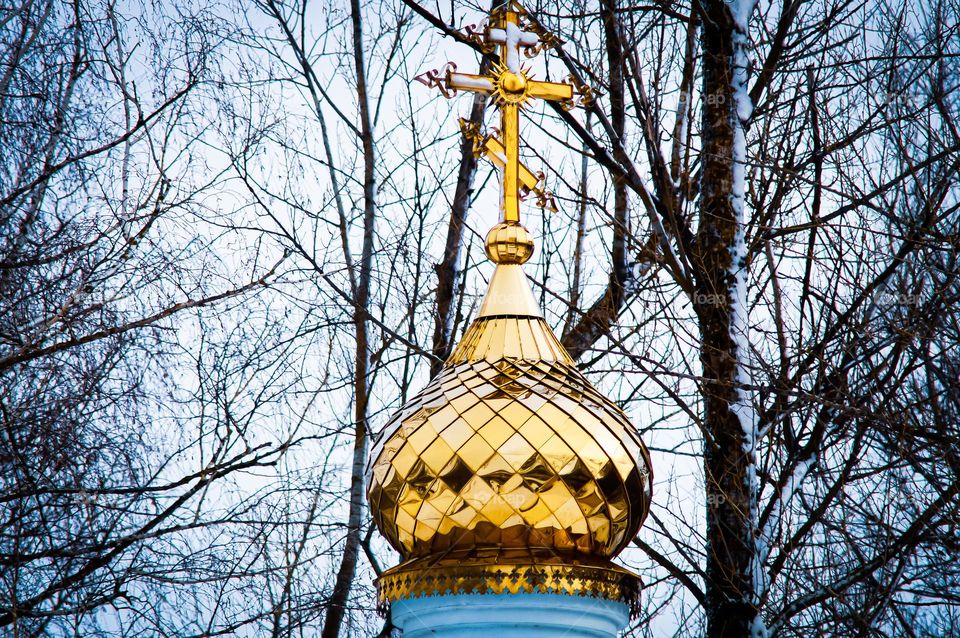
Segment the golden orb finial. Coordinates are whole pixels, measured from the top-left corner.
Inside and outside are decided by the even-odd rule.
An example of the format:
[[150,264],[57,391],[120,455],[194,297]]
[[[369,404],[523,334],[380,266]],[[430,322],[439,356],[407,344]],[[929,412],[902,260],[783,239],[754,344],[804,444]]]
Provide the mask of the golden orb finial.
[[497,264],[522,264],[527,262],[534,252],[534,242],[526,228],[519,223],[502,222],[491,228],[487,235],[485,243],[485,251],[489,259]]

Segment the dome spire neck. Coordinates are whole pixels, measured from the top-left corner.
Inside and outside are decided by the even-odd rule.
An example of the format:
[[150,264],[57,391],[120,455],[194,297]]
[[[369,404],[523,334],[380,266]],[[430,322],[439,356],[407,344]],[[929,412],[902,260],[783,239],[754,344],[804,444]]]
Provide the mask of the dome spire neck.
[[519,264],[499,264],[494,272],[477,318],[504,317],[504,316],[519,317],[542,318],[543,316],[530,288],[527,278]]

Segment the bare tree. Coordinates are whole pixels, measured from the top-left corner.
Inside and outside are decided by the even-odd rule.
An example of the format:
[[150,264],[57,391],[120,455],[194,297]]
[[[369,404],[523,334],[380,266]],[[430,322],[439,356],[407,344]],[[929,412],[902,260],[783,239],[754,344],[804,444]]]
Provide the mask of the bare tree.
[[[240,521],[257,506],[256,495],[239,501],[226,497],[244,474],[273,467],[300,438],[294,427],[275,437],[256,427],[266,412],[284,409],[273,390],[290,380],[280,370],[291,351],[276,345],[284,326],[263,313],[258,297],[272,281],[279,252],[222,257],[223,245],[237,238],[217,230],[205,198],[220,188],[222,174],[205,164],[200,142],[209,123],[199,116],[215,47],[212,16],[147,10],[131,15],[111,3],[50,1],[21,3],[4,9],[0,98],[0,144],[4,157],[0,179],[0,420],[0,482],[0,627],[14,636],[224,632],[251,622],[266,613],[258,607],[233,616],[200,609],[204,603],[239,595],[238,575],[254,577],[225,521]],[[159,62],[155,74],[143,77],[144,59]],[[196,614],[177,604],[189,598]]]
[[[656,566],[649,581],[671,576],[702,611],[677,629],[717,635],[798,634],[829,625],[835,634],[904,629],[923,615],[911,600],[915,565],[931,565],[937,543],[950,547],[956,485],[949,464],[934,460],[930,440],[914,441],[924,461],[903,450],[903,417],[930,423],[929,409],[940,415],[950,393],[921,369],[927,347],[945,355],[955,347],[948,329],[928,329],[953,308],[956,271],[952,264],[957,224],[956,52],[950,49],[957,8],[949,3],[882,9],[840,1],[821,8],[794,2],[772,7],[736,2],[640,7],[602,3],[531,7],[533,17],[567,41],[557,53],[577,82],[590,82],[603,97],[593,105],[594,128],[560,109],[544,128],[607,172],[606,188],[585,195],[565,173],[552,174],[569,201],[588,199],[611,229],[609,283],[581,309],[564,342],[587,366],[641,373],[614,381],[629,404],[639,407],[638,396],[665,406],[662,425],[686,419],[694,446],[651,428],[647,430],[671,467],[691,453],[703,459],[705,518],[690,521],[679,510],[674,484],[639,545]],[[467,45],[450,19],[409,0],[406,4],[438,30]],[[642,210],[647,224],[626,225],[624,207]],[[949,594],[925,613],[933,620],[952,605]],[[626,276],[616,252],[620,241],[631,247]],[[645,623],[678,606],[656,603]],[[565,282],[545,275],[544,284],[556,292]],[[883,43],[865,36],[873,31],[891,34]],[[890,579],[876,581],[877,569],[892,569]],[[637,203],[624,205],[623,185]],[[904,409],[889,410],[898,394]],[[563,250],[584,246],[579,236]],[[581,298],[578,282],[567,298]]]
[[[422,290],[432,271],[420,242],[428,240],[425,216],[438,192],[435,164],[426,160],[429,144],[417,127],[411,91],[411,42],[407,42],[410,21],[403,11],[353,2],[341,11],[320,12],[309,2],[280,3],[270,0],[258,4],[258,13],[269,20],[269,30],[252,35],[251,83],[293,87],[283,105],[283,118],[316,132],[301,140],[279,140],[259,132],[230,152],[233,169],[250,195],[263,232],[277,240],[289,252],[291,261],[312,276],[333,349],[350,361],[334,381],[316,389],[317,394],[336,404],[349,405],[353,418],[329,433],[337,440],[327,451],[345,465],[343,491],[337,493],[340,516],[317,517],[316,522],[330,521],[339,531],[319,549],[335,568],[331,578],[323,584],[322,636],[349,635],[368,621],[359,614],[349,613],[358,598],[356,576],[362,554],[375,570],[379,568],[371,542],[370,518],[365,510],[364,474],[371,417],[397,405],[416,373],[417,359],[449,348],[452,335],[441,330],[433,347],[423,338],[422,321],[432,319],[432,307]],[[460,240],[471,188],[468,182],[460,193],[450,225],[452,251],[439,271],[449,273],[446,312],[456,315]],[[289,156],[286,167],[308,165],[311,170],[281,183],[250,162],[263,152]],[[397,148],[399,134],[412,149],[408,154],[392,150],[388,167],[383,159],[384,148]],[[384,198],[393,202],[393,217],[385,224],[380,211]],[[393,391],[375,399],[374,386],[379,376]],[[415,175],[413,188],[405,188],[397,164]],[[317,173],[325,179],[322,196],[316,197],[311,186]],[[403,112],[411,117],[410,131],[397,126]],[[247,94],[246,100],[271,100],[269,94]],[[402,87],[399,106],[390,106],[398,87]]]
[[[413,79],[472,43],[460,28],[487,15],[492,5],[282,1],[125,11],[114,4],[48,1],[18,5],[2,17],[0,216],[0,362],[3,486],[0,532],[0,621],[19,635],[389,635],[391,623],[376,619],[370,578],[393,560],[364,513],[362,471],[369,434],[443,363],[483,291],[482,237],[495,215],[494,174],[456,130],[456,115],[481,127],[488,111],[483,99],[440,101]],[[561,211],[526,215],[539,251],[527,267],[551,321],[583,368],[630,412],[654,452],[658,481],[651,519],[624,559],[644,575],[646,607],[631,635],[945,635],[957,630],[958,345],[958,13],[956,2],[912,3],[648,3],[574,0],[529,4],[530,18],[559,36],[559,45],[533,63],[532,73],[594,87],[587,112],[535,111],[524,131],[526,163],[544,172]]]

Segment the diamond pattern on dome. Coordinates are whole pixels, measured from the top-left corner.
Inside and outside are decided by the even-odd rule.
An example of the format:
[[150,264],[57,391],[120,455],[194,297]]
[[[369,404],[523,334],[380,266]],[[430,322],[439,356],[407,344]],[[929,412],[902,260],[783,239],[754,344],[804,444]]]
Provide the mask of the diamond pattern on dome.
[[376,523],[405,558],[438,555],[451,550],[514,548],[536,553],[574,553],[608,557],[621,549],[640,525],[649,505],[649,463],[646,450],[621,411],[592,387],[574,365],[541,317],[490,317],[476,320],[441,373],[388,424],[374,445],[371,458],[369,496]]

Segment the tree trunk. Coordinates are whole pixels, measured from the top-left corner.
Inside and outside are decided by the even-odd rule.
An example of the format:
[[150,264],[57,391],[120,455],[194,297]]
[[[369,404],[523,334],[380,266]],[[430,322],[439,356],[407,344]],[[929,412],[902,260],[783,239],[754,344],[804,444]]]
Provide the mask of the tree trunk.
[[[613,230],[610,272],[607,286],[603,294],[577,321],[572,323],[562,336],[563,344],[573,358],[579,360],[615,324],[626,301],[626,288],[631,274],[629,266],[628,241],[630,235],[629,204],[626,179],[623,175],[614,175],[614,207],[612,224]],[[621,39],[617,0],[600,0],[600,14],[603,21],[609,78],[608,89],[611,108],[611,121],[616,138],[613,142],[614,156],[621,161],[625,159],[626,138],[626,114],[623,60],[625,55]]]
[[[455,194],[451,208],[443,259],[436,267],[437,277],[437,306],[432,351],[436,357],[431,363],[430,378],[436,376],[451,353],[456,325],[458,287],[461,277],[460,257],[467,214],[471,205],[477,164],[473,149],[473,141],[465,136],[461,141],[461,159]],[[488,98],[479,92],[474,98],[469,121],[472,125],[481,126]],[[482,74],[487,63],[486,57],[480,69]]]
[[747,378],[745,360],[748,355],[746,333],[744,219],[744,152],[742,118],[750,116],[742,89],[745,82],[745,17],[737,2],[712,1],[701,3],[703,68],[702,176],[699,223],[693,256],[696,275],[694,303],[701,333],[702,394],[704,401],[707,559],[706,564],[706,601],[707,637],[750,637],[757,630],[759,578],[755,561],[756,478],[755,443],[756,420],[745,385]]
[[375,152],[371,116],[367,91],[363,49],[362,18],[359,0],[351,0],[354,62],[356,67],[358,97],[364,159],[363,193],[364,197],[363,240],[353,316],[356,338],[354,381],[354,444],[349,495],[349,511],[347,531],[341,562],[328,606],[322,633],[322,638],[336,638],[340,634],[354,576],[360,547],[365,495],[364,476],[368,440],[367,431],[367,416],[369,393],[370,353],[367,316],[369,306],[370,280],[374,243],[376,200]]
[[[430,378],[438,374],[452,350],[457,321],[458,307],[453,303],[459,296],[458,286],[461,279],[460,255],[467,214],[471,206],[478,159],[474,154],[474,142],[465,135],[461,141],[460,152],[461,158],[454,197],[451,209],[442,262],[436,266],[437,278],[437,306],[432,351],[436,357],[431,363]],[[475,93],[469,119],[470,126],[482,127],[488,99],[485,94]],[[484,55],[480,67],[480,74],[487,74],[493,62],[493,56]],[[498,4],[499,0],[492,0],[490,10]]]

